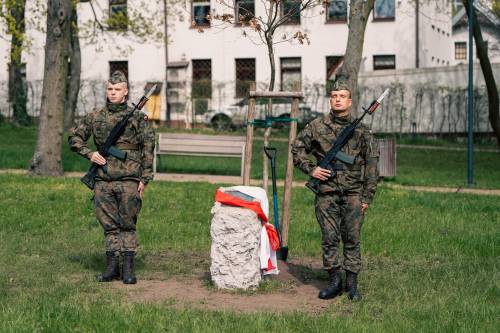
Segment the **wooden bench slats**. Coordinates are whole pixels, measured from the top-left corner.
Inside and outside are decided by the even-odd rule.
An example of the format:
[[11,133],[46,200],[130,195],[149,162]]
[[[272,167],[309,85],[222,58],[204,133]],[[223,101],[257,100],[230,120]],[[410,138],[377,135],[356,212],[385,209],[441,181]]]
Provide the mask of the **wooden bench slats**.
[[244,149],[246,142],[246,137],[238,136],[230,136],[187,134],[160,133],[159,140],[155,150],[155,156],[154,169],[156,173],[156,157],[163,154],[171,155],[194,156],[232,157],[238,157],[242,159],[241,164],[241,175],[243,174],[244,156]]
[[240,136],[220,135],[214,136],[216,135],[202,135],[198,134],[194,135],[184,134],[162,133],[159,134],[160,141],[167,139],[168,140],[174,139],[189,140],[204,140],[227,141],[233,141],[246,143],[246,137]]
[[228,155],[222,154],[216,154],[218,155],[210,154],[197,153],[189,152],[176,152],[171,154],[171,155],[182,156],[189,156],[208,157],[237,157],[233,154]]
[[207,146],[175,145],[169,143],[167,144],[160,145],[160,152],[165,152],[168,154],[172,154],[178,152],[199,152],[207,154],[225,154],[230,155],[241,156],[242,152],[242,147],[235,147],[213,146]]
[[176,145],[183,146],[215,146],[236,147],[240,147],[245,143],[239,142],[231,141],[207,140],[193,140],[173,139],[164,139],[159,141],[161,150],[164,144],[172,146]]

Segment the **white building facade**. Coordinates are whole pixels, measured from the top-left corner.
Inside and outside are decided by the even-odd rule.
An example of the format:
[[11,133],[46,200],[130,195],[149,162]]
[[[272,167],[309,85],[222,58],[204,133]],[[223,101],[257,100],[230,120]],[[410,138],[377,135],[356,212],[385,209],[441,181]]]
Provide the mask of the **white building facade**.
[[[111,31],[104,38],[82,39],[82,80],[77,114],[83,114],[103,105],[106,80],[114,69],[126,70],[130,84],[132,101],[136,99],[153,83],[163,84],[153,106],[149,105],[153,117],[163,121],[168,119],[179,126],[188,126],[210,110],[223,110],[243,100],[250,82],[256,82],[258,89],[267,90],[270,78],[270,64],[266,46],[262,44],[256,32],[249,27],[206,19],[206,15],[229,13],[235,15],[235,9],[226,7],[216,0],[184,0],[168,8],[168,46],[159,40],[144,43]],[[381,71],[398,75],[419,68],[440,67],[454,64],[454,39],[452,28],[452,4],[449,0],[421,1],[417,7],[414,1],[390,0],[376,0],[375,7],[368,20],[361,66],[362,76],[367,83],[366,77]],[[277,30],[275,36],[276,90],[290,90],[294,82],[299,82],[305,96],[304,103],[314,111],[323,112],[328,111],[327,84],[332,80],[345,52],[348,34],[348,0],[331,0],[326,8],[320,5],[308,9],[303,14]],[[29,91],[29,113],[36,116],[39,111],[43,75],[45,35],[32,27],[26,31],[32,42],[29,52],[23,54]],[[163,1],[151,1],[147,3],[148,8],[141,8],[141,0],[96,0],[78,3],[79,24],[83,25],[95,19],[104,20],[111,12],[125,8],[146,11],[160,16],[164,14]],[[9,116],[7,95],[9,40],[0,40],[0,73],[0,112]],[[235,0],[236,7],[251,11],[257,16],[265,17],[264,1]],[[295,39],[284,41],[282,36],[290,37],[298,31],[307,34],[310,43],[301,44]],[[168,116],[165,95],[165,81],[168,76]],[[27,16],[33,11],[28,5]]]

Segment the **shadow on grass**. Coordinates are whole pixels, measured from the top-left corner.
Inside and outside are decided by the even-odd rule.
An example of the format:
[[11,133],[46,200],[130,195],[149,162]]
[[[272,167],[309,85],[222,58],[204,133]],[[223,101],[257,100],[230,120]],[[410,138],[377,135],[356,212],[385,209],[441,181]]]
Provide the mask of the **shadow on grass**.
[[289,262],[287,263],[288,269],[288,273],[295,279],[299,282],[305,285],[310,285],[314,287],[319,290],[325,287],[328,281],[328,276],[326,272],[322,269],[316,269],[306,265],[301,264],[297,264]]
[[[106,256],[104,252],[101,254],[96,253],[86,254],[83,253],[79,254],[72,254],[67,257],[70,262],[78,264],[83,268],[81,269],[93,271],[97,273],[101,273],[105,267],[106,263]],[[137,271],[143,270],[146,266],[144,260],[140,256],[136,256],[134,263],[134,269]],[[120,258],[120,263],[124,262]]]

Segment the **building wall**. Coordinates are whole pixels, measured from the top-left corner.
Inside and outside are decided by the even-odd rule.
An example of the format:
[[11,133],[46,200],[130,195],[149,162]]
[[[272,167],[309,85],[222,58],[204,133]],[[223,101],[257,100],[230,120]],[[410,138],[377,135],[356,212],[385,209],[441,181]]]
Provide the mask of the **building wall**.
[[451,3],[447,1],[421,1],[420,8],[419,22],[420,38],[419,61],[422,68],[442,66],[447,66],[451,64],[453,58],[452,47],[452,7]]
[[[82,83],[79,98],[77,113],[81,115],[105,104],[105,83],[109,75],[109,61],[128,61],[130,99],[135,100],[142,96],[147,82],[164,82],[165,76],[165,51],[162,43],[149,42],[145,43],[136,38],[128,38],[121,36],[114,32],[103,33],[98,31],[98,39],[80,38],[81,47],[82,67],[81,77]],[[29,93],[28,107],[32,115],[37,116],[39,112],[41,94],[43,82],[45,34],[31,26],[27,28],[27,34],[31,44],[28,51],[23,53],[23,60],[27,65],[27,77]],[[0,87],[8,80],[7,65],[10,46],[8,39],[0,39],[0,58],[5,61],[0,61]],[[79,26],[84,26],[94,19],[89,2],[78,3]],[[98,20],[102,20],[108,9],[108,0],[93,0]],[[148,2],[150,11],[162,13],[164,9],[156,2]],[[26,16],[32,18],[36,11],[31,7],[33,2],[28,2]],[[161,106],[163,118],[165,114],[165,96],[164,91],[161,95]],[[128,0],[128,5],[140,8],[141,0]],[[45,18],[38,15],[36,19],[41,27],[46,27]],[[1,107],[1,112],[9,115],[9,110],[5,107]],[[5,101],[4,97],[0,94],[0,98]]]
[[[494,31],[488,27],[482,27],[482,31],[483,40],[488,42],[488,55],[491,63],[500,63],[500,32]],[[467,27],[463,27],[455,30],[453,34],[452,42],[453,56],[452,65],[467,63],[468,55],[468,48],[467,51],[467,59],[461,60],[455,59],[455,53],[454,55],[455,46],[455,42],[466,42],[468,46],[469,36]],[[475,63],[479,62],[477,56],[475,43],[474,41],[473,60]]]
[[[240,99],[235,98],[235,58],[256,58],[256,78],[259,89],[267,89],[270,78],[270,66],[266,47],[259,40],[257,34],[249,28],[245,28],[228,25],[220,25],[204,28],[202,33],[192,28],[189,7],[189,2],[185,2],[186,9],[180,18],[175,20],[169,57],[173,60],[212,59],[213,94],[209,104],[210,109],[219,109],[235,103]],[[300,26],[285,26],[276,32],[277,41],[284,34],[289,35],[300,29],[309,35],[311,45],[301,45],[295,41],[279,43],[275,46],[276,76],[275,90],[280,88],[280,57],[301,57],[302,86],[304,91],[323,89],[326,81],[326,56],[344,56],[348,34],[347,23],[326,23],[325,15],[322,6],[317,6],[306,12]],[[414,68],[416,64],[415,25],[415,7],[411,2],[395,0],[395,18],[391,21],[376,21],[371,13],[367,24],[364,49],[360,71],[373,71],[373,55],[396,55],[396,69]],[[443,0],[443,5],[436,11],[436,5],[421,5],[420,10],[420,66],[443,66],[451,60],[451,4]],[[213,14],[228,12],[217,1],[210,1]],[[430,21],[435,21],[446,34],[436,33],[430,26]],[[256,1],[256,16],[264,15],[263,3]],[[188,83],[191,79],[192,67],[187,67]],[[439,63],[430,61],[431,55],[440,59]],[[244,32],[247,37],[242,36]]]
[[[362,105],[367,105],[387,88],[391,89],[389,96],[383,103],[382,107],[367,121],[373,128],[377,132],[410,133],[466,133],[468,65],[457,65],[444,67],[371,72],[360,74],[360,101]],[[491,132],[488,116],[488,101],[484,78],[478,63],[474,67],[474,132]],[[500,63],[495,63],[492,68],[496,78],[500,78]]]

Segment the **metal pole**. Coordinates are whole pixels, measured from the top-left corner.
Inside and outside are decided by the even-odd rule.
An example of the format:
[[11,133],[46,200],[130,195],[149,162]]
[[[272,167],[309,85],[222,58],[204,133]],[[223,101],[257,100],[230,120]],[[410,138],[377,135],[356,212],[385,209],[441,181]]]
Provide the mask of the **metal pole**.
[[468,62],[468,108],[467,112],[468,116],[468,135],[467,158],[467,183],[468,187],[472,187],[473,183],[473,97],[474,99],[473,92],[473,31],[474,11],[473,0],[469,0],[469,15],[468,19],[469,41],[469,47],[468,51],[469,55]]

